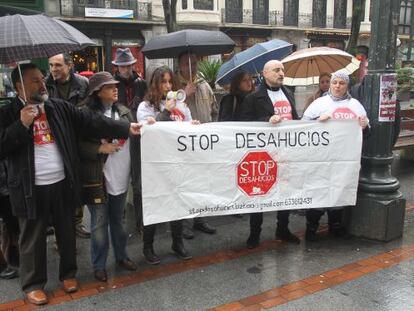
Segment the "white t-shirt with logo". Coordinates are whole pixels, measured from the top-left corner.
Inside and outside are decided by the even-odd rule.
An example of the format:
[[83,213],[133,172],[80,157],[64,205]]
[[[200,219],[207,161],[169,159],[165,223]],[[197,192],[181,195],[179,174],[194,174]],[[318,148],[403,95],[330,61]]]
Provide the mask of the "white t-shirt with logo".
[[282,89],[277,90],[279,91],[273,91],[268,89],[267,91],[274,108],[274,114],[280,116],[282,120],[292,120],[293,118],[292,113],[292,109],[291,105],[288,100],[288,99],[282,90]]
[[39,114],[36,118],[33,123],[34,154],[35,178],[35,185],[41,186],[44,185],[51,185],[65,179],[64,164],[56,143],[55,139],[51,131],[44,109],[44,104],[39,105]]
[[[129,143],[129,139],[115,139],[111,142],[117,142],[120,146],[120,151],[109,154],[105,163],[103,169],[105,180],[105,184],[107,193],[114,196],[119,195],[125,193],[128,189],[130,179],[131,163]],[[111,119],[111,109],[106,110],[104,114]],[[115,120],[119,120],[119,116],[118,112],[115,112]]]
[[[172,120],[177,121],[191,121],[192,119],[191,112],[187,105],[183,102],[176,102],[176,106],[171,112],[170,116]],[[147,118],[150,117],[156,118],[158,114],[154,107],[147,102],[148,101],[144,101],[138,106],[137,115],[137,120],[140,122],[146,121]],[[160,101],[160,109],[162,112],[165,108],[165,100]]]
[[361,116],[366,116],[366,112],[364,108],[361,103],[357,100],[353,98],[339,101],[335,101],[328,95],[326,96],[320,97],[313,102],[307,109],[304,113],[302,119],[307,120],[314,120],[318,118],[322,115],[330,115],[332,119],[356,119]]

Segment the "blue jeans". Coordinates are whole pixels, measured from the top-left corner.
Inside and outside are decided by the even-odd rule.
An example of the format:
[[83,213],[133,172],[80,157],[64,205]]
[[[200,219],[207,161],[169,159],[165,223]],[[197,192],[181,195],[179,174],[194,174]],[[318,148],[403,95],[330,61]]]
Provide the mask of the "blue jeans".
[[115,257],[117,262],[129,259],[126,252],[127,236],[124,227],[124,214],[127,192],[116,196],[108,195],[106,204],[101,204],[87,205],[91,215],[91,259],[94,270],[104,270],[106,266],[106,261],[108,256],[109,246],[109,240],[108,229],[110,229],[111,239]]

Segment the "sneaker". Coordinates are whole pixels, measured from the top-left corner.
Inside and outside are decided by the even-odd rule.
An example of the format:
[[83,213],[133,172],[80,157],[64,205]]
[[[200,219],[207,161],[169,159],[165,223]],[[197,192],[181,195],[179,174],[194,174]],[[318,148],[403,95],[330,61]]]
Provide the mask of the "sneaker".
[[143,254],[146,262],[151,265],[156,265],[160,263],[160,259],[155,253],[152,248],[144,248],[143,250]]
[[85,226],[82,224],[76,224],[76,233],[77,237],[86,239],[89,238],[90,238],[91,234],[90,232],[86,230]]
[[185,248],[183,243],[181,242],[177,242],[179,243],[173,243],[172,248],[172,249],[180,259],[187,260],[191,259],[192,257],[189,253]]
[[10,266],[8,266],[2,271],[1,271],[0,275],[0,279],[12,279],[18,277],[18,270]]
[[137,270],[137,266],[131,260],[127,259],[120,261],[116,264],[124,269],[129,271],[133,271]]

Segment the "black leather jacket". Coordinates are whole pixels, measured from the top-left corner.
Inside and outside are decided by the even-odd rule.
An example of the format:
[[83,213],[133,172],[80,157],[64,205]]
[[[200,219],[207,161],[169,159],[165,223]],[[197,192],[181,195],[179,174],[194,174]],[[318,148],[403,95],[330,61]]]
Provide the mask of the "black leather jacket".
[[[16,97],[11,103],[0,107],[0,160],[6,159],[8,171],[8,188],[13,214],[19,217],[25,217],[29,219],[36,219],[36,193],[34,185],[34,158],[33,125],[28,130],[20,120],[20,111],[23,107],[22,102]],[[100,138],[126,138],[129,134],[129,123],[122,121],[114,121],[106,117],[79,110],[69,103],[58,99],[52,99],[45,102],[45,111],[49,125],[61,155],[65,169],[66,180],[68,184],[67,190],[69,195],[73,200],[73,206],[78,206],[80,202],[79,197],[79,161],[77,143],[81,135]]]

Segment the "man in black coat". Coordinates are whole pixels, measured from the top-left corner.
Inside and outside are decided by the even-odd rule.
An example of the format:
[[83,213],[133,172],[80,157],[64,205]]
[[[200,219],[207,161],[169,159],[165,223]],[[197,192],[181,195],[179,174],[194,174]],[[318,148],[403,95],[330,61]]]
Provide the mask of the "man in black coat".
[[[283,85],[284,75],[284,65],[279,61],[275,60],[271,60],[264,65],[263,72],[264,81],[260,86],[258,91],[248,95],[242,103],[241,116],[241,121],[263,121],[275,124],[284,120],[295,120],[299,119],[295,106],[295,102],[294,97],[290,91]],[[300,243],[299,238],[292,234],[288,228],[290,210],[279,211],[277,215],[277,220],[276,238],[294,243]],[[263,213],[254,213],[250,215],[250,235],[247,241],[247,247],[252,248],[257,247],[260,242],[261,225],[263,221]]]
[[0,159],[6,159],[8,170],[8,188],[13,214],[18,217],[20,229],[19,249],[20,253],[20,272],[22,288],[29,302],[38,305],[47,303],[48,299],[43,289],[47,281],[46,230],[51,217],[55,230],[60,258],[59,276],[65,292],[74,292],[79,288],[75,278],[76,268],[76,246],[74,212],[76,206],[79,206],[79,161],[77,149],[77,142],[80,134],[100,138],[127,138],[129,133],[139,134],[140,124],[112,120],[103,116],[99,116],[77,109],[70,103],[56,99],[49,99],[42,73],[35,64],[20,65],[23,79],[22,83],[17,67],[12,73],[12,81],[18,95],[12,102],[0,107]]
[[[73,72],[73,61],[71,56],[67,53],[63,53],[52,56],[48,60],[49,64],[50,74],[46,81],[46,85],[49,96],[49,98],[58,98],[69,102],[75,106],[79,106],[82,101],[88,96],[88,88],[89,82],[87,78]],[[86,230],[85,226],[83,224],[83,205],[76,208],[76,233],[79,238],[90,238],[90,232]]]
[[18,276],[19,258],[18,244],[19,230],[17,218],[13,216],[9,198],[9,194],[7,184],[7,170],[5,161],[0,161],[0,218],[2,218],[2,223],[0,226],[0,257],[2,252],[5,260],[6,266],[0,273],[0,279],[11,279]]
[[[136,120],[138,105],[142,102],[147,90],[146,82],[141,78],[137,72],[133,70],[133,65],[138,61],[132,54],[129,48],[118,48],[116,51],[116,55],[112,63],[117,69],[114,76],[115,80],[120,81],[117,85],[118,91],[118,102],[129,108],[134,119]],[[134,156],[131,159],[132,175],[133,197],[133,202],[136,218],[136,225],[141,231],[142,227],[142,193],[141,184],[140,137],[137,138],[139,139],[131,140],[131,152]]]

